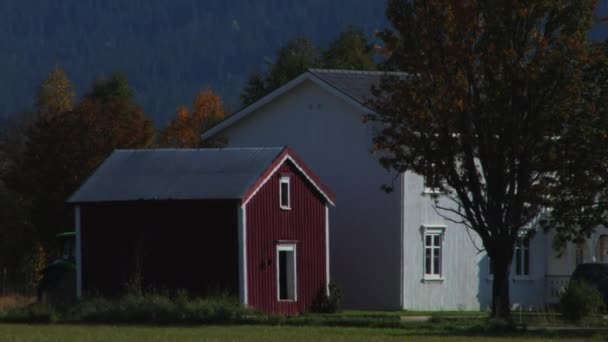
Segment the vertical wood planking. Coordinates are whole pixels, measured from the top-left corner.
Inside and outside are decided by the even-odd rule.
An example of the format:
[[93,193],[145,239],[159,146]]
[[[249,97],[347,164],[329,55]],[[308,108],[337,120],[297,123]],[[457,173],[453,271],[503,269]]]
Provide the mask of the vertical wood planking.
[[[251,306],[272,313],[292,315],[309,310],[319,293],[326,288],[325,201],[318,193],[290,162],[286,161],[261,189],[247,205],[247,231],[249,300]],[[297,254],[297,282],[298,300],[294,302],[278,301],[276,279],[276,245],[281,241],[289,241],[296,242]],[[280,209],[279,200],[279,179],[281,175],[291,175],[291,210]]]

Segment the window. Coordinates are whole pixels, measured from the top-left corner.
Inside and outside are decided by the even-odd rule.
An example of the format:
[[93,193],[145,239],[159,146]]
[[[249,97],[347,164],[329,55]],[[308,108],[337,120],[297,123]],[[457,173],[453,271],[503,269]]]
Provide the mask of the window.
[[288,176],[281,176],[280,179],[280,192],[280,208],[283,209],[291,209],[290,202],[290,177]]
[[608,235],[602,235],[599,237],[598,244],[598,248],[597,255],[598,253],[597,260],[601,263],[608,263]]
[[515,250],[515,276],[527,276],[530,274],[529,251],[529,238],[525,237],[519,237],[516,243]]
[[434,279],[432,278],[440,279],[441,277],[442,260],[441,259],[442,255],[441,251],[442,247],[442,231],[438,230],[430,230],[425,232],[424,237],[424,256],[425,278]]
[[435,164],[430,162],[425,169],[424,178],[424,193],[438,193],[441,184],[441,180],[439,175],[437,174]]
[[579,265],[583,263],[587,260],[585,250],[586,252],[586,245],[584,241],[581,241],[575,245],[575,261],[576,265]]
[[294,244],[286,244],[282,245],[277,245],[277,293],[279,301],[293,301],[297,300],[297,281],[296,258],[296,250]]

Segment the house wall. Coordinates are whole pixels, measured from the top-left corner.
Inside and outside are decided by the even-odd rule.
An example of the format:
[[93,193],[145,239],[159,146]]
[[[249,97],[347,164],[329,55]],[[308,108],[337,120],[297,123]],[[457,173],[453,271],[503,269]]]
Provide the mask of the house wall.
[[84,293],[114,296],[124,293],[126,285],[139,272],[144,286],[168,290],[185,289],[196,295],[211,295],[223,293],[238,295],[237,205],[235,201],[143,201],[81,205],[82,258],[83,284]]
[[400,199],[398,190],[388,195],[379,188],[384,184],[394,184],[396,188],[400,188],[400,179],[382,168],[376,157],[371,154],[371,130],[362,123],[363,112],[309,81],[305,82],[223,131],[221,135],[228,139],[228,145],[236,147],[259,146],[290,146],[336,194],[337,206],[330,209],[330,256],[331,281],[342,286],[344,293],[344,306],[348,308],[373,309],[400,309],[401,291],[401,241]]
[[[433,199],[424,193],[423,177],[410,172],[403,174],[404,216],[404,270],[403,274],[404,290],[403,296],[404,300],[403,308],[411,310],[471,310],[480,309],[480,304],[486,300],[489,283],[485,282],[488,274],[484,274],[487,262],[483,254],[478,254],[475,245],[483,249],[480,239],[474,232],[467,233],[463,226],[447,221],[438,214],[433,207]],[[432,226],[445,226],[442,248],[442,280],[424,281],[424,251],[423,230],[425,225]],[[442,205],[451,205],[443,200]]]
[[[271,313],[292,314],[308,311],[318,297],[321,291],[326,291],[326,279],[325,200],[297,170],[290,162],[286,161],[245,206],[246,224],[248,302],[252,307]],[[276,247],[279,242],[295,243],[296,247],[297,301],[278,301]],[[279,203],[279,178],[285,175],[290,176],[290,192],[291,210],[281,209]]]
[[[569,276],[576,269],[576,247],[574,243],[568,243],[564,251],[556,251],[551,248],[551,244],[555,235],[555,231],[549,231],[547,235],[547,250],[551,249],[551,253],[548,258],[547,262],[547,275],[564,275]],[[603,226],[598,226],[592,234],[582,243],[583,251],[583,263],[604,262],[608,262],[608,258],[604,257],[603,259],[600,254],[599,245],[601,236],[608,235],[608,229]]]
[[[404,290],[404,309],[417,310],[487,310],[491,307],[492,277],[489,273],[489,261],[480,238],[475,232],[469,231],[462,225],[451,222],[443,218],[440,214],[456,219],[453,215],[434,208],[434,201],[428,194],[424,194],[423,176],[406,172],[403,176],[404,212],[404,270],[403,274]],[[515,277],[514,267],[510,278],[510,291],[512,303],[517,307],[529,308],[543,305],[545,288],[546,238],[541,231],[530,241],[530,275],[526,277]],[[445,226],[442,253],[442,280],[424,280],[424,255],[423,226]],[[454,207],[446,199],[440,199],[439,207]]]

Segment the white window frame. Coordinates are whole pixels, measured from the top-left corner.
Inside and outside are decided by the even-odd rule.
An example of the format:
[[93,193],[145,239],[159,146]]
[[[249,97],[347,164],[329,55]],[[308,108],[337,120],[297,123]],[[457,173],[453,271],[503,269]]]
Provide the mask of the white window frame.
[[[277,301],[282,302],[297,302],[298,296],[298,284],[297,249],[295,243],[281,243],[277,244],[276,251],[276,277],[277,297]],[[280,269],[279,264],[280,260],[279,255],[280,251],[289,251],[293,252],[294,282],[294,299],[281,299],[280,292]]]
[[[291,210],[291,177],[286,175],[281,175],[279,181],[279,200],[280,208],[284,210]],[[283,196],[283,184],[287,184],[287,206],[283,205],[283,200],[282,202]]]
[[[422,226],[422,237],[423,279],[425,281],[441,281],[445,280],[444,275],[444,259],[443,255],[445,232],[445,226]],[[433,259],[434,257],[434,250],[439,249],[438,257],[439,259],[439,272],[435,274]],[[431,273],[427,273],[426,251],[430,248],[431,252]],[[438,236],[439,246],[434,246],[433,244],[434,236]],[[431,236],[431,246],[427,246],[426,241],[427,236]]]
[[[517,240],[515,245],[513,265],[513,270],[514,278],[519,279],[525,279],[530,278],[532,272],[531,267],[530,247],[531,239],[526,236],[519,236]],[[520,265],[517,264],[517,257],[520,253]],[[520,273],[518,275],[517,271],[518,265],[520,269]],[[526,265],[528,270],[527,274],[525,273]],[[526,250],[527,252],[527,259],[526,256]],[[525,243],[527,240],[527,245]]]

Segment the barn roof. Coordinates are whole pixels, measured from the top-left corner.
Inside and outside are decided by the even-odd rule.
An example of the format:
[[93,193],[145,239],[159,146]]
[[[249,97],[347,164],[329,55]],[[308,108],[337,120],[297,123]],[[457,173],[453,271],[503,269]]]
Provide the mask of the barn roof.
[[371,112],[367,105],[367,100],[373,97],[372,90],[372,86],[378,85],[383,76],[407,77],[407,73],[401,72],[368,71],[352,70],[323,69],[309,69],[299,76],[236,113],[226,118],[213,127],[202,134],[202,139],[207,139],[212,137],[228,127],[253,113],[259,108],[270,102],[294,88],[305,81],[310,81],[325,89],[349,103],[366,112]]
[[[238,199],[242,199],[252,193],[252,190],[277,162],[282,162],[282,156],[291,156],[288,148],[274,147],[272,148],[230,148],[208,149],[161,149],[139,150],[117,150],[109,156],[85,183],[69,198],[68,203],[80,203],[149,200]],[[308,169],[304,168],[303,173],[316,187],[318,182]],[[325,196],[322,184],[316,188]]]

